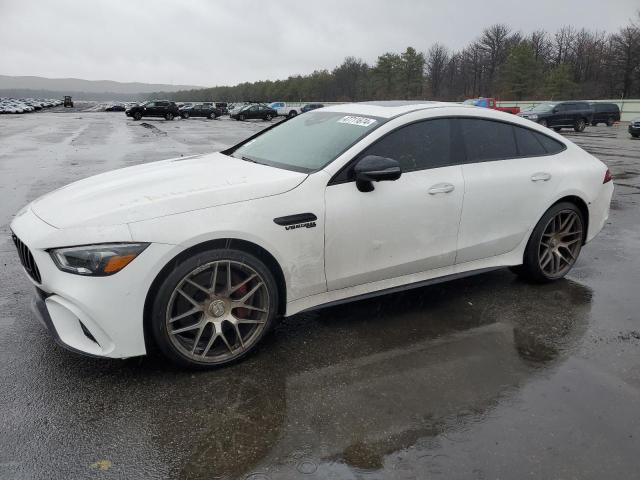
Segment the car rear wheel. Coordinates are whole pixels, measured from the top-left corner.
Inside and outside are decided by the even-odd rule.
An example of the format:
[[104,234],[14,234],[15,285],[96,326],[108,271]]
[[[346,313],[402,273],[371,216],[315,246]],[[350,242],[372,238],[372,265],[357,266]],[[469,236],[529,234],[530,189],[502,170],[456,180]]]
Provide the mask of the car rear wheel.
[[187,112],[183,112],[182,114],[181,112],[181,117],[184,119],[188,119],[190,116],[191,115]]
[[152,327],[154,339],[164,355],[181,366],[201,369],[224,365],[238,360],[251,352],[273,325],[278,303],[278,294],[274,277],[264,263],[256,257],[243,251],[228,249],[215,249],[196,254],[181,263],[169,273],[160,286],[152,307]]
[[133,115],[134,120],[138,120],[137,121],[141,120],[142,116],[140,112],[138,112],[134,113],[134,117]]
[[174,119],[174,115],[170,112],[169,112],[165,114],[165,119],[168,121],[172,121]]
[[214,120],[216,117],[214,112],[211,112],[208,116],[209,119]]
[[273,117],[272,116],[269,112],[268,115],[267,113],[264,119],[266,120],[264,121],[271,121]]
[[541,120],[540,119],[538,123],[542,126],[547,128],[548,124],[546,120],[544,119]]
[[298,113],[294,110],[291,110],[288,115],[288,117],[295,117],[297,114]]
[[239,121],[243,121],[245,120],[245,116],[243,114],[239,114],[237,117],[238,122]]
[[606,123],[608,127],[610,127],[614,125],[614,119],[610,117],[610,118],[607,119],[607,123]]
[[538,282],[548,282],[562,278],[573,268],[581,250],[584,237],[584,219],[582,214],[575,204],[568,202],[561,202],[550,208],[534,228],[524,253],[523,265],[511,269],[516,273],[530,280]]
[[576,121],[574,125],[574,131],[579,132],[581,132],[585,130],[586,125],[586,121],[584,119],[580,119]]

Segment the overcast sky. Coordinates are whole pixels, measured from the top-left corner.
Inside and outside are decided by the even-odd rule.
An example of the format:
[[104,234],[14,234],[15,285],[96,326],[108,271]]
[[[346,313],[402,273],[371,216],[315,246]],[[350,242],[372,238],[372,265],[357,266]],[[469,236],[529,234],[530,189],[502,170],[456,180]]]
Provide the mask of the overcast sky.
[[639,0],[437,0],[172,0],[0,0],[0,74],[166,83],[212,86],[264,79],[276,79],[324,68],[331,69],[350,54],[372,63],[379,54],[389,51],[400,52],[410,45],[424,52],[436,40],[452,48],[460,48],[478,36],[482,28],[501,21],[525,33],[541,27],[551,32],[563,25],[613,31],[628,23],[640,6]]

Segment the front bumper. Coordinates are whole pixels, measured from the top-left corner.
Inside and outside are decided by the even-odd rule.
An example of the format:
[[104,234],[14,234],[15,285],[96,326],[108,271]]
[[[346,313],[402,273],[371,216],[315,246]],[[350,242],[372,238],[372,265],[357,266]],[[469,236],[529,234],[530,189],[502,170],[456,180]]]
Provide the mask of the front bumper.
[[[101,228],[102,233],[90,230],[83,233],[77,229],[59,230],[42,221],[29,208],[17,215],[11,225],[11,230],[29,249],[38,268],[41,278],[40,282],[29,277],[39,293],[32,306],[35,315],[52,333],[56,340],[70,350],[100,357],[123,358],[146,354],[143,320],[145,301],[151,285],[160,270],[174,254],[175,246],[163,244],[152,244],[130,264],[121,271],[111,276],[103,277],[80,276],[61,271],[55,265],[47,249],[68,245],[79,245],[112,241],[131,241],[131,235],[118,228]],[[108,232],[112,240],[106,240],[104,234]]]
[[628,127],[628,132],[631,134],[640,134],[640,126],[636,126],[632,124],[631,123]]

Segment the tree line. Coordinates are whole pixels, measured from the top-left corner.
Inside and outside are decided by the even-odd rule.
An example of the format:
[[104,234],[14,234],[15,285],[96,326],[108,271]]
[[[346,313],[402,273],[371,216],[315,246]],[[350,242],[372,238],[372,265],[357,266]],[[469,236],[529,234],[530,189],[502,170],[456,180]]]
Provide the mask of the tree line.
[[454,51],[438,42],[423,53],[410,46],[402,53],[383,53],[371,66],[360,58],[348,57],[333,70],[319,70],[307,75],[294,75],[284,80],[247,82],[236,85],[167,93],[161,92],[151,94],[149,98],[168,98],[178,101],[296,101],[354,101],[400,99],[430,99],[455,101],[482,96],[504,100],[630,98],[640,98],[640,11],[637,18],[614,33],[566,26],[552,33],[539,29],[526,35],[511,29],[507,24],[496,24],[484,29],[478,38],[460,50]]

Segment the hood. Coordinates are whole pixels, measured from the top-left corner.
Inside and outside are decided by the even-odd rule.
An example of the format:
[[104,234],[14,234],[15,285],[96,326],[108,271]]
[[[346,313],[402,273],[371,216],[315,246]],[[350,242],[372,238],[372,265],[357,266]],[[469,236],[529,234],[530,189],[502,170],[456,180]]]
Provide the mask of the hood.
[[32,209],[37,216],[54,227],[65,228],[76,226],[100,226],[127,223],[204,208],[254,199],[283,193],[297,186],[306,178],[305,174],[243,161],[220,153],[160,161],[112,171],[76,182],[49,193],[33,202]]

